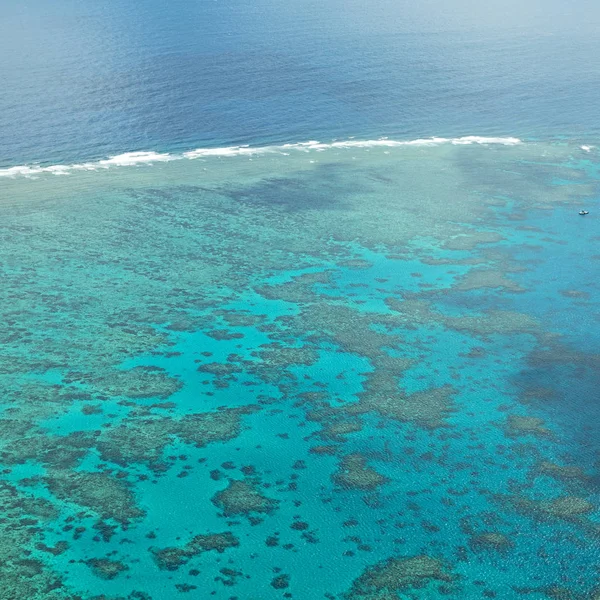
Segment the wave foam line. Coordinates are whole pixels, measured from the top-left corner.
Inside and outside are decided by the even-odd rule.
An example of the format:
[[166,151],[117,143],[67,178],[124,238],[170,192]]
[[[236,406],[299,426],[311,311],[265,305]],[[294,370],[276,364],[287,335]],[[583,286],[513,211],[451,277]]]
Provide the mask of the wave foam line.
[[408,146],[436,146],[445,144],[460,145],[470,145],[475,144],[486,145],[491,144],[511,146],[521,144],[522,140],[512,137],[495,137],[466,136],[455,138],[446,138],[436,137],[403,141],[390,140],[386,138],[375,140],[350,140],[327,143],[312,141],[271,146],[256,147],[246,146],[235,146],[215,148],[200,148],[179,154],[161,153],[150,151],[129,152],[96,161],[77,164],[44,166],[36,165],[26,165],[0,169],[0,177],[16,178],[20,177],[33,178],[46,173],[60,176],[79,171],[94,171],[116,167],[146,165],[158,162],[168,162],[177,160],[216,157],[253,156],[268,154],[279,154],[286,155],[292,152],[320,152],[332,149],[349,149],[392,148]]

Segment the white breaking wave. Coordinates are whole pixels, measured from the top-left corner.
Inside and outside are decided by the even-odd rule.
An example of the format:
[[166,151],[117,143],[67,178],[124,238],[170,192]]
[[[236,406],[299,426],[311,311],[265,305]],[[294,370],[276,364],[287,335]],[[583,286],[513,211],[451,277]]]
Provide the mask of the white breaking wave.
[[165,162],[179,158],[177,155],[171,155],[167,153],[161,154],[154,152],[130,152],[97,161],[77,164],[44,166],[33,165],[17,166],[4,169],[0,169],[0,177],[34,177],[46,173],[50,173],[56,175],[68,175],[75,171],[95,171],[99,169],[106,169],[117,166],[132,166],[142,164],[150,164],[154,162]]
[[191,160],[212,157],[255,156],[269,154],[287,155],[293,152],[321,152],[332,149],[394,148],[408,146],[436,146],[445,144],[460,145],[468,145],[475,144],[486,145],[490,144],[512,146],[523,143],[520,139],[512,137],[493,137],[466,136],[457,138],[446,138],[436,137],[403,141],[390,140],[386,138],[375,140],[350,140],[327,143],[312,141],[260,147],[244,146],[235,146],[215,148],[200,148],[179,154],[161,153],[150,151],[129,152],[95,161],[76,164],[43,166],[37,165],[26,165],[0,169],[0,177],[15,178],[19,177],[34,178],[44,174],[67,175],[77,171],[93,171],[115,167],[147,165],[157,162],[167,162],[187,159]]

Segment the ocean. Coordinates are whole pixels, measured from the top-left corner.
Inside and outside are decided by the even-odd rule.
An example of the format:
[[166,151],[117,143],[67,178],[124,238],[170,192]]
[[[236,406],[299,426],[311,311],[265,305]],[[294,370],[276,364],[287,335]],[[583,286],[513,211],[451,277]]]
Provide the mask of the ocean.
[[65,600],[280,599],[374,600],[413,599],[593,600],[600,597],[599,310],[600,108],[600,10],[590,2],[425,3],[241,0],[214,2],[77,3],[5,2],[0,23],[0,262],[1,278],[0,380],[0,600]]

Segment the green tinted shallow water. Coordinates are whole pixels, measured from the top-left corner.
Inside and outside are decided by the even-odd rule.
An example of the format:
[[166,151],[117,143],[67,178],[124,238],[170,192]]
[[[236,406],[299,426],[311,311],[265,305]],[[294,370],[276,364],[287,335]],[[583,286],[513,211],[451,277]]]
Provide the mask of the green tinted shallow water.
[[249,156],[216,157],[1,180],[0,232],[2,243],[1,461],[3,598],[241,598],[359,599],[418,598],[593,598],[598,583],[600,516],[598,501],[598,275],[597,155],[574,144],[488,145],[334,149]]

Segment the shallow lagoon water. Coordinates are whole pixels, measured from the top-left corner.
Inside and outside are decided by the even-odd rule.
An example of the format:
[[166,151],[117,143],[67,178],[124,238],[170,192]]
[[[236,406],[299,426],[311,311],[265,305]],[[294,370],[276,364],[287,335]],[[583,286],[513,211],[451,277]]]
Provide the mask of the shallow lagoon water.
[[87,598],[352,599],[414,598],[593,599],[599,594],[598,415],[598,154],[575,141],[309,149],[302,152],[220,156],[54,174],[45,172],[1,178],[2,292],[2,493],[5,518],[2,522],[3,598]]

